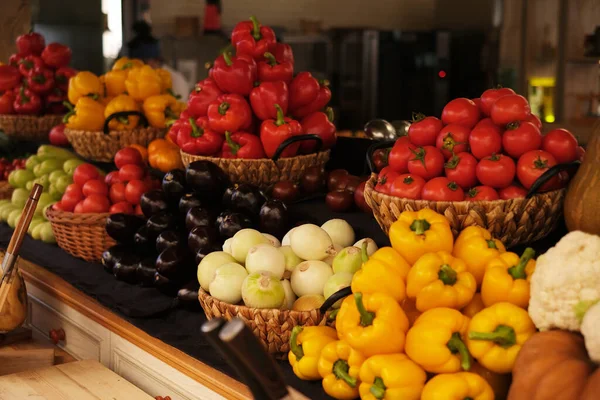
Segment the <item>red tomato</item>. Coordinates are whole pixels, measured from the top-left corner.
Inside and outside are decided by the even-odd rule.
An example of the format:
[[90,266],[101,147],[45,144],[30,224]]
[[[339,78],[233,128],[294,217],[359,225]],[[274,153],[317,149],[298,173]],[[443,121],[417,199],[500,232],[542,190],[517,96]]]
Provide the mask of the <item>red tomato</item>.
[[482,159],[496,153],[500,153],[502,150],[502,132],[500,128],[492,122],[490,118],[486,118],[482,120],[474,127],[469,136],[469,144],[471,152],[478,160]]
[[59,211],[70,212],[72,212],[72,210],[66,210],[63,205],[61,201],[58,201],[52,205],[52,209]]
[[137,204],[134,209],[134,214],[139,216],[143,216],[144,215],[142,209],[141,211],[141,206],[138,204]]
[[141,195],[147,191],[147,186],[145,182],[141,180],[132,180],[128,182],[125,188],[125,200],[134,205],[139,204]]
[[110,187],[109,193],[109,197],[112,203],[115,204],[121,202],[126,201],[125,192],[125,188],[126,188],[125,184],[119,182],[114,184]]
[[498,200],[499,196],[497,192],[492,188],[488,186],[478,186],[469,190],[466,194],[465,199],[468,201],[489,201]]
[[97,194],[93,194],[85,198],[83,202],[83,213],[104,213],[108,212],[110,207],[110,203],[109,199],[105,196]]
[[375,186],[375,190],[381,193],[390,194],[391,186],[398,175],[395,171],[391,170],[390,167],[385,167],[379,172],[377,182]]
[[507,187],[499,190],[498,193],[500,199],[505,200],[523,198],[525,198],[527,194],[527,190],[526,190],[521,186],[517,183],[515,183]]
[[578,159],[578,144],[577,140],[572,133],[565,129],[554,129],[546,134],[543,138],[542,143],[542,149],[555,157],[557,163],[566,163],[574,161]]
[[111,171],[106,175],[105,180],[104,180],[106,184],[110,186],[117,183],[121,183],[121,179],[119,177],[119,171]]
[[457,183],[461,188],[466,189],[473,187],[477,184],[476,167],[478,162],[472,154],[465,152],[454,155],[445,165],[445,174],[448,179]]
[[525,120],[525,121],[533,123],[537,128],[541,130],[542,128],[542,123],[539,117],[538,117],[534,114],[530,114]]
[[420,147],[414,152],[414,156],[408,163],[408,169],[411,174],[419,176],[426,180],[428,180],[441,175],[444,167],[444,157],[438,148],[431,146],[426,146],[424,147]]
[[508,186],[512,183],[515,176],[515,163],[511,158],[505,155],[494,155],[480,160],[476,168],[476,175],[478,179],[482,184],[496,189],[500,189]]
[[539,149],[542,144],[542,136],[540,130],[531,122],[522,121],[509,123],[505,132],[502,138],[502,143],[505,153],[516,159],[517,159],[526,152]]
[[[557,164],[556,159],[548,152],[541,150],[533,150],[522,155],[517,162],[517,177],[518,179],[525,189],[530,189],[531,187],[538,178],[551,167]],[[543,185],[538,191],[541,192],[551,189],[559,184],[559,177],[555,176]]]
[[421,197],[423,200],[438,201],[464,201],[464,190],[455,182],[451,181],[445,177],[437,177],[427,181],[423,187]]
[[144,178],[145,172],[143,168],[138,165],[132,164],[128,164],[122,166],[119,170],[119,179],[123,182],[128,182],[134,180],[140,180]]
[[64,135],[65,124],[60,124],[55,126],[50,130],[49,135],[49,140],[52,145],[59,146],[68,146],[69,142],[65,134]]
[[73,212],[76,213],[83,213],[85,212],[83,206],[83,199],[82,201],[78,202],[74,208]]
[[84,198],[80,185],[70,184],[66,189],[61,199],[62,206],[65,211],[72,212],[77,204],[83,200]]
[[399,174],[408,172],[408,161],[413,157],[413,151],[417,149],[410,141],[408,137],[404,136],[399,138],[395,143],[393,147],[388,156],[388,164],[390,169]]
[[98,179],[100,175],[98,171],[95,166],[90,164],[86,163],[77,166],[73,174],[73,182],[77,184],[82,187],[89,180]]
[[479,98],[474,98],[472,99],[471,99],[476,105],[480,110],[481,112],[481,99]]
[[128,214],[133,214],[134,210],[132,205],[126,201],[122,201],[112,205],[109,210],[110,215],[111,214],[119,213]]
[[412,123],[408,129],[408,137],[411,143],[417,146],[435,146],[437,136],[443,126],[442,122],[438,118],[431,116],[426,117],[422,114],[417,114]]
[[436,140],[436,147],[441,150],[446,160],[450,159],[453,153],[458,153],[468,151],[468,143],[471,130],[470,129],[460,125],[452,124],[453,125],[448,125],[442,128],[439,133]]
[[94,179],[86,182],[83,186],[82,191],[85,197],[87,197],[93,194],[98,194],[104,196],[108,196],[108,186],[100,179]]
[[472,100],[465,98],[457,98],[447,103],[442,112],[441,119],[445,125],[454,124],[462,125],[469,129],[474,127],[480,118],[480,111],[477,105]]
[[511,94],[501,97],[494,102],[491,109],[491,118],[494,123],[500,126],[504,126],[515,121],[523,121],[530,116],[530,107],[527,100],[522,96],[515,94]]
[[114,158],[114,162],[117,168],[121,169],[124,165],[131,164],[142,166],[146,166],[140,153],[137,149],[131,147],[127,147],[120,150],[115,154]]
[[577,160],[581,161],[582,163],[585,155],[585,150],[582,146],[578,146],[577,149]]
[[480,98],[481,103],[480,105],[480,109],[483,115],[489,116],[491,111],[492,105],[501,97],[516,93],[512,89],[508,88],[498,88],[496,89],[489,89],[483,92]]
[[421,193],[422,189],[425,184],[425,180],[419,176],[415,175],[407,174],[402,174],[397,177],[392,184],[390,191],[390,195],[401,198],[417,199],[421,199]]

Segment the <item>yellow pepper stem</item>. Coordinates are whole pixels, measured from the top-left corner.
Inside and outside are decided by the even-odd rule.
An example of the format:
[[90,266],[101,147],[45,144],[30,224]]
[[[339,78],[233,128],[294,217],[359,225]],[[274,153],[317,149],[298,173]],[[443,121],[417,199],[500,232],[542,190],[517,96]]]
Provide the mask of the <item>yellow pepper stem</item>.
[[410,226],[410,229],[415,232],[415,234],[419,235],[423,235],[430,227],[431,226],[429,222],[424,219],[420,219],[422,220],[414,220]]
[[357,384],[357,378],[352,377],[348,374],[349,370],[349,366],[346,360],[339,359],[333,363],[332,374],[339,380],[343,380],[349,387],[355,388]]
[[508,273],[515,279],[526,279],[527,277],[525,270],[528,263],[535,255],[535,250],[531,248],[526,248],[521,257],[518,264],[509,268]]
[[292,331],[290,338],[290,349],[295,356],[297,361],[299,361],[304,355],[304,353],[301,345],[297,343],[297,339],[298,335],[302,332],[303,328],[302,326],[295,326]]
[[513,328],[505,325],[498,325],[493,332],[469,332],[469,339],[474,340],[486,340],[491,341],[500,346],[504,348],[508,348],[516,344],[516,334]]
[[438,273],[438,277],[445,285],[449,285],[451,286],[455,284],[457,280],[457,275],[456,271],[452,269],[450,265],[446,264],[445,264],[440,267],[440,269]]
[[377,399],[380,400],[384,399],[386,390],[387,389],[381,377],[376,377],[370,389],[370,393]]
[[470,369],[471,363],[470,354],[465,344],[462,340],[460,333],[454,332],[451,337],[451,339],[447,342],[447,346],[450,351],[454,354],[458,353],[461,358],[461,366],[463,370],[467,371]]
[[360,315],[360,324],[364,327],[372,325],[373,321],[375,317],[375,313],[368,311],[364,306],[362,298],[362,293],[355,293],[354,296],[356,305]]
[[368,245],[365,240],[362,245],[361,248],[361,254],[362,262],[364,263],[368,261],[368,256],[367,249]]

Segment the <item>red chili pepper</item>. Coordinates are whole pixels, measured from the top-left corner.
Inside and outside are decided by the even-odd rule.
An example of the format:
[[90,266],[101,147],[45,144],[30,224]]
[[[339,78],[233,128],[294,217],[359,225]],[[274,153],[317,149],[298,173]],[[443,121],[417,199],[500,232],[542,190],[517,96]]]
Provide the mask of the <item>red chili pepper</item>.
[[5,90],[0,96],[0,114],[13,114],[14,112],[13,101],[14,103],[14,94],[12,90]]
[[[313,134],[317,135],[322,139],[323,143],[321,149],[327,149],[332,148],[336,141],[336,128],[333,123],[334,117],[332,108],[328,107],[324,112],[316,112],[309,115],[302,119],[301,124],[304,134]],[[305,140],[300,146],[300,152],[306,154],[314,152],[318,144],[314,141]]]
[[29,75],[30,71],[36,68],[41,68],[45,67],[43,60],[38,56],[30,55],[23,58],[19,61],[19,71],[21,75],[26,77]]
[[257,67],[258,81],[265,82],[284,81],[287,85],[293,80],[293,64],[288,61],[278,62],[272,53],[267,52],[264,54],[265,60],[257,62]]
[[223,94],[213,79],[207,78],[196,84],[194,90],[189,94],[187,109],[190,115],[195,118],[206,116],[209,104],[218,98],[217,97]]
[[60,89],[66,92],[68,88],[69,79],[77,74],[77,70],[69,67],[62,67],[57,69],[55,73],[55,81]]
[[310,103],[317,97],[320,87],[319,81],[315,78],[314,78],[310,72],[301,72],[295,76],[289,86],[290,99],[289,104],[290,110],[295,109]]
[[9,65],[14,67],[18,68],[19,66],[20,61],[23,59],[24,55],[18,54],[12,54],[9,58]]
[[44,94],[50,91],[54,86],[54,75],[52,71],[46,68],[41,68],[37,67],[30,71],[30,74],[27,79],[27,84],[29,89],[35,93],[40,94]]
[[290,45],[283,43],[277,43],[271,48],[271,53],[274,55],[276,60],[281,63],[286,62],[286,61],[294,64],[294,58],[292,49]]
[[8,65],[0,65],[0,91],[4,91],[11,90],[18,86],[21,81],[21,75],[18,69],[12,66]]
[[250,103],[255,114],[260,120],[273,119],[277,119],[277,109],[275,108],[275,104],[279,104],[285,116],[288,109],[288,88],[285,82],[281,81],[276,82],[263,82],[253,89],[250,95]]
[[177,137],[177,143],[182,150],[188,154],[209,156],[214,154],[220,150],[223,143],[223,137],[217,133],[207,128],[199,127],[194,118],[189,117],[188,122],[183,124],[179,130]]
[[224,134],[227,131],[234,132],[249,128],[252,122],[252,112],[248,103],[243,97],[237,94],[228,94],[220,96],[209,105],[207,113],[209,127],[216,132]]
[[[260,130],[260,138],[264,148],[267,157],[271,158],[274,154],[281,143],[291,137],[301,135],[302,133],[302,128],[299,122],[290,118],[284,117],[283,111],[279,105],[275,104],[275,108],[277,109],[277,119],[271,119],[263,121]],[[299,147],[300,143],[295,143],[290,145],[281,153],[281,157],[291,157],[296,155]]]
[[22,85],[18,93],[15,98],[13,105],[14,109],[17,114],[36,114],[40,112],[42,107],[41,98],[36,94],[27,89]]
[[275,33],[270,27],[261,25],[254,16],[251,16],[249,21],[243,21],[238,23],[234,28],[231,35],[231,42],[235,49],[237,55],[248,54],[256,60],[262,60],[265,52],[267,52],[276,42]]
[[309,103],[295,109],[290,109],[293,116],[297,118],[303,118],[315,112],[322,110],[328,104],[331,99],[331,92],[328,86],[329,82],[325,80],[320,83],[320,87],[318,92],[315,98]]
[[233,134],[227,131],[225,134],[225,141],[222,146],[221,158],[258,159],[265,158],[265,154],[262,145],[261,140],[258,136],[245,132],[240,131]]
[[247,96],[253,88],[257,74],[255,61],[248,55],[244,55],[232,56],[228,53],[224,53],[216,59],[210,75],[222,91],[226,93],[232,93]]
[[52,114],[61,114],[65,113],[68,109],[64,106],[64,102],[68,100],[66,92],[63,91],[56,86],[45,98],[45,108],[47,113]]

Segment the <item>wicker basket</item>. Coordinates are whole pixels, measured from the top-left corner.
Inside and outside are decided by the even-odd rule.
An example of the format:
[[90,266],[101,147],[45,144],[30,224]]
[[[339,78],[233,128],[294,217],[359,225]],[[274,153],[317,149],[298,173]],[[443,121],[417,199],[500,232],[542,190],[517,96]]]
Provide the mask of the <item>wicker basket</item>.
[[374,216],[383,231],[387,234],[391,225],[403,211],[415,211],[425,208],[429,208],[443,215],[449,220],[452,231],[455,236],[463,229],[468,226],[475,225],[483,227],[489,230],[493,236],[501,240],[508,248],[523,243],[530,243],[546,236],[554,229],[562,214],[562,210],[566,189],[562,189],[534,195],[529,198],[487,201],[463,201],[457,202],[435,201],[404,199],[380,193],[374,190],[376,175],[372,174],[371,178],[367,181],[364,192],[366,202],[373,211]]
[[9,181],[0,181],[0,200],[9,199],[11,198],[14,188],[7,182]]
[[298,311],[274,309],[261,309],[251,308],[241,305],[236,305],[223,302],[212,297],[203,290],[199,288],[199,302],[209,320],[215,318],[221,317],[227,320],[237,316],[244,320],[254,333],[266,347],[268,352],[281,359],[286,358],[289,350],[289,341],[293,327],[297,325],[306,326],[325,325],[327,318],[319,309],[302,312]]
[[46,115],[42,116],[22,115],[0,115],[0,130],[4,132],[7,135],[21,140],[32,141],[42,141],[47,140],[48,134],[53,127],[61,123],[63,116],[61,115]]
[[106,233],[105,227],[106,221],[109,214],[78,214],[67,212],[59,211],[49,208],[46,213],[46,216],[51,223],[52,229],[57,242],[58,246],[73,256],[92,262],[100,262],[103,251],[117,243]]

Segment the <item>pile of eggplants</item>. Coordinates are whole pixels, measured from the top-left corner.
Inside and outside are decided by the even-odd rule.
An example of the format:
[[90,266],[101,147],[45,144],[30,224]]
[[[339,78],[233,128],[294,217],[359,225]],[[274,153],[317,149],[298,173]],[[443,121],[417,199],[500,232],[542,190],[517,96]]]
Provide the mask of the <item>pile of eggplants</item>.
[[178,297],[180,305],[194,309],[200,309],[197,298],[199,285],[196,276],[198,263],[210,252],[222,250],[223,242],[241,229],[252,228],[271,234],[281,239],[289,227],[287,207],[280,201],[269,199],[255,186],[247,184],[230,184],[227,177],[217,165],[207,161],[195,161],[184,170],[172,170],[163,177],[161,189],[147,192],[140,198],[140,205],[144,216],[113,214],[108,217],[105,230],[118,244],[106,250],[101,260],[105,270],[124,282],[157,288],[165,294]]

